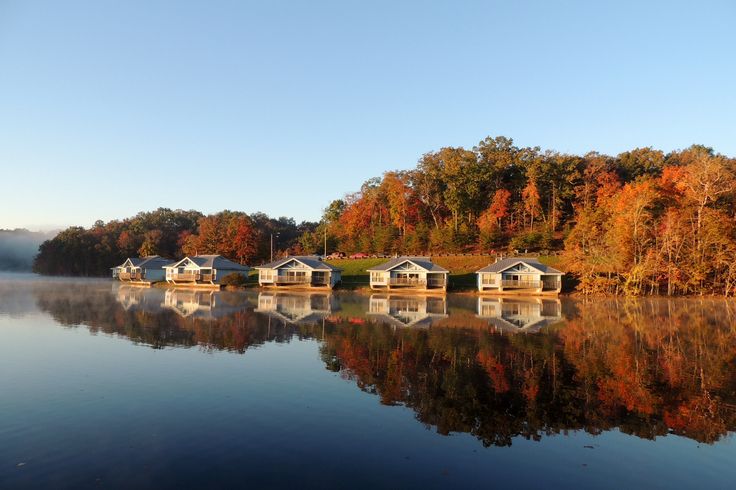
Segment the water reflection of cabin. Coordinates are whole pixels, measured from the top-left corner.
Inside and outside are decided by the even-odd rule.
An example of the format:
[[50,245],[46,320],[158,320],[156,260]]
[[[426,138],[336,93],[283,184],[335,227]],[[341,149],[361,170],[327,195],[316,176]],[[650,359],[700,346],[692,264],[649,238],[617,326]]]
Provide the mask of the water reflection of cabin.
[[156,314],[160,313],[162,309],[161,306],[164,294],[163,290],[155,288],[148,288],[132,287],[126,284],[121,285],[115,285],[112,292],[117,295],[117,301],[125,311],[143,311]]
[[254,311],[266,314],[287,323],[311,323],[323,320],[339,308],[335,298],[329,293],[306,293],[292,292],[288,293],[274,292],[261,292],[258,296],[258,306]]
[[283,288],[333,288],[341,281],[341,269],[335,267],[322,261],[318,256],[289,256],[270,263],[255,267],[259,273],[259,285],[263,286]]
[[436,264],[428,257],[414,257],[402,256],[390,260],[380,265],[365,270],[370,273],[370,288],[377,290],[383,289],[388,290],[404,289],[413,290],[428,290],[432,289],[446,291],[449,271]]
[[537,258],[504,258],[477,271],[478,290],[483,293],[506,294],[547,294],[556,295],[560,292],[562,272],[549,266],[542,264]]
[[231,274],[236,274],[246,277],[251,269],[248,267],[234,262],[219,255],[198,255],[193,257],[188,256],[177,262],[168,264],[164,268],[166,272],[165,276],[167,282],[173,285],[196,286],[206,286],[215,288],[219,288],[223,278]]
[[239,311],[243,311],[247,309],[248,303],[237,297],[241,301],[235,301],[229,302],[225,301],[225,295],[234,293],[221,292],[212,290],[194,289],[176,289],[166,289],[162,306],[172,310],[181,316],[187,318],[208,319],[212,319],[225,317]]
[[396,326],[407,327],[428,327],[438,319],[448,317],[445,296],[416,296],[373,294],[370,298],[368,315],[374,318]]
[[498,329],[507,332],[533,332],[562,320],[561,307],[560,301],[555,298],[498,298],[479,296],[477,307],[477,317],[486,320]]
[[127,258],[123,264],[112,268],[112,277],[124,282],[139,284],[149,284],[164,281],[165,275],[163,267],[171,262],[159,256],[155,255],[146,257],[133,257]]

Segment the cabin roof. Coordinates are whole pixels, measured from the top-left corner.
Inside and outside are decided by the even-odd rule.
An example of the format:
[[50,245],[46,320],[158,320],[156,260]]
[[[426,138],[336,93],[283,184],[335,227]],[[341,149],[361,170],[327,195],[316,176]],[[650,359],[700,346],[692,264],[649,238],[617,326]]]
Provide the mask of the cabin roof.
[[137,267],[148,269],[158,269],[162,268],[170,262],[170,260],[161,257],[157,255],[142,258],[139,264],[137,264]]
[[129,261],[133,267],[136,267],[148,269],[152,269],[161,268],[167,265],[170,261],[161,257],[157,255],[142,257],[130,257],[125,260],[121,265],[116,266],[120,268],[125,267]]
[[487,272],[494,273],[500,273],[518,264],[523,264],[543,274],[558,274],[562,276],[563,272],[541,263],[537,258],[505,258],[499,260],[496,262],[478,270],[477,273],[483,273]]
[[176,262],[171,263],[163,267],[172,268],[176,267],[187,259],[194,263],[200,268],[210,268],[222,270],[228,270],[249,271],[251,267],[239,264],[219,255],[199,255],[195,256],[188,256]]
[[324,262],[318,256],[288,256],[281,259],[255,267],[255,269],[278,269],[293,260],[300,262],[308,268],[313,270],[324,271],[341,271],[341,269]]
[[384,272],[389,271],[408,261],[423,269],[428,272],[448,273],[448,270],[432,262],[430,257],[406,256],[400,256],[392,259],[382,264],[366,269],[366,271],[373,272]]

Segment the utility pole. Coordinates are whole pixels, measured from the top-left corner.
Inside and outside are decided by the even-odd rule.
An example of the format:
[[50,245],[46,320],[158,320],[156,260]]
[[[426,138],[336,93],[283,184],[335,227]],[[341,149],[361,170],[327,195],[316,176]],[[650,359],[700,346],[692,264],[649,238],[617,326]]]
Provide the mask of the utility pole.
[[273,262],[273,239],[274,235],[272,232],[270,235],[270,261]]
[[324,232],[324,256],[326,259],[327,255],[327,227],[325,223]]

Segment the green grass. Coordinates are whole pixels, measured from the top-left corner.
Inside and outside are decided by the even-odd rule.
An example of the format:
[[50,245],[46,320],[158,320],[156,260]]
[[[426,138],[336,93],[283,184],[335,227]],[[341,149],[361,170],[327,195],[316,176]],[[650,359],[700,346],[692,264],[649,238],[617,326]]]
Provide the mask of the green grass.
[[341,275],[342,279],[342,284],[347,287],[351,287],[364,286],[369,284],[369,274],[366,269],[386,262],[389,259],[375,258],[367,259],[342,259],[326,261],[330,264],[343,270]]

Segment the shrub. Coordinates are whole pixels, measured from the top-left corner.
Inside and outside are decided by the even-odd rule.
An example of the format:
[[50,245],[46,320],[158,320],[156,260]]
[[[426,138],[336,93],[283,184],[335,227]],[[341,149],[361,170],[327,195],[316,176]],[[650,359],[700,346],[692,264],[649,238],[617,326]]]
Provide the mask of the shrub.
[[234,272],[222,277],[221,284],[225,286],[240,286],[244,285],[246,281],[246,277],[244,275]]

